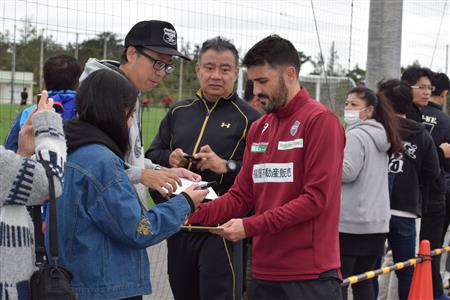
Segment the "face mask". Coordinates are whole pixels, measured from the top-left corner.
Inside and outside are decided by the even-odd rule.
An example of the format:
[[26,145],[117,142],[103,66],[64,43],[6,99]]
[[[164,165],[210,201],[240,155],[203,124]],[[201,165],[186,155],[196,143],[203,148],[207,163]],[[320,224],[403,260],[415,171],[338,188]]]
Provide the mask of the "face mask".
[[361,110],[344,110],[344,121],[345,119],[346,124],[350,125],[354,124],[359,121],[360,121],[359,114]]

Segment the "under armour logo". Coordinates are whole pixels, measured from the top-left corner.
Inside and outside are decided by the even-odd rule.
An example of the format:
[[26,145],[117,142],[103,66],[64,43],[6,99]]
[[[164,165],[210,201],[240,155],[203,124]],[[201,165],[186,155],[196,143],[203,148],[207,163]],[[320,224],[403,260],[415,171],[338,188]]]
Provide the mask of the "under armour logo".
[[228,123],[222,122],[220,126],[222,128],[227,127],[225,128],[230,128],[231,127],[231,123]]

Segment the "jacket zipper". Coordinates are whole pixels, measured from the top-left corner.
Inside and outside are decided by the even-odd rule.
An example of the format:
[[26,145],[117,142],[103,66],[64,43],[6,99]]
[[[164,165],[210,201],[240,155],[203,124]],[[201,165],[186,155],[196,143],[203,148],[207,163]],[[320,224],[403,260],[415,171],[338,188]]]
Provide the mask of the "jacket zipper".
[[[202,138],[207,124],[210,116],[212,112],[220,100],[220,99],[216,101],[211,109],[210,110],[205,102],[204,104],[207,110],[207,114],[202,125],[200,132],[195,145],[193,151],[192,155],[195,155],[197,153],[198,147]],[[192,164],[192,162],[189,162],[187,170],[191,170]],[[202,100],[205,101],[207,100]]]

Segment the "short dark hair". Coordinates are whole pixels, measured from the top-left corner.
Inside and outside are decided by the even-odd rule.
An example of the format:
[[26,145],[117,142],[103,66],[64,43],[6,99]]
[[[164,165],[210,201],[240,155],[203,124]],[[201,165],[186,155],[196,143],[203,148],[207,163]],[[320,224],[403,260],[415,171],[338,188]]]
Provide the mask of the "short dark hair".
[[432,85],[435,86],[435,90],[432,93],[433,96],[440,96],[442,92],[446,90],[450,90],[450,81],[448,76],[444,73],[434,73],[434,74],[431,80]]
[[408,68],[402,73],[401,79],[410,85],[414,85],[421,77],[427,77],[431,81],[433,76],[433,72],[428,68],[419,67],[415,66],[413,66]]
[[411,108],[413,95],[411,87],[406,83],[400,80],[396,79],[390,79],[388,80],[380,81],[378,84],[378,94],[383,95],[386,99],[391,105],[396,113],[401,114],[406,114],[409,110]]
[[45,63],[43,68],[43,72],[45,85],[47,90],[62,90],[75,89],[77,86],[79,78],[81,74],[81,66],[77,59],[71,56],[63,54],[50,57]]
[[294,67],[298,76],[300,69],[300,62],[298,53],[292,42],[277,35],[270,35],[255,44],[246,54],[243,60],[243,65],[247,67],[256,66],[261,66],[267,64],[273,68],[289,65]]
[[246,100],[248,102],[252,100],[254,96],[253,89],[253,81],[251,80],[247,80],[244,93],[244,100]]
[[129,148],[129,136],[128,132],[126,111],[132,112],[135,106],[137,100],[138,92],[128,79],[117,72],[107,69],[100,69],[90,74],[81,84],[78,89],[76,97],[76,108],[79,119],[88,123],[104,131],[117,145],[124,156]]
[[201,56],[207,51],[209,50],[213,50],[217,52],[230,51],[231,51],[235,59],[235,65],[238,66],[239,62],[239,55],[237,50],[234,44],[231,43],[230,40],[220,36],[218,36],[211,39],[206,40],[202,45],[200,50],[199,53],[199,58],[197,59],[201,60]]
[[128,47],[127,47],[125,48],[124,48],[121,54],[120,59],[120,64],[122,65],[128,63],[127,52]]

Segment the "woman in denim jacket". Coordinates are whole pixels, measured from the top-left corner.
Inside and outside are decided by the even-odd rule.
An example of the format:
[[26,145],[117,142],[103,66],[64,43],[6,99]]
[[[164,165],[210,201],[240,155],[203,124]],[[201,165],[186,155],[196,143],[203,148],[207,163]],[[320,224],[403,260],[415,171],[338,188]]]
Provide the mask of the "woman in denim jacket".
[[59,244],[59,263],[74,273],[72,285],[81,299],[142,299],[141,295],[151,293],[148,258],[146,248],[163,240],[178,231],[188,215],[194,211],[196,205],[207,195],[207,190],[194,190],[196,185],[191,186],[183,193],[147,211],[142,207],[135,191],[126,173],[126,168],[123,159],[129,148],[128,129],[138,93],[125,77],[111,70],[99,70],[88,76],[83,82],[78,90],[76,108],[78,116],[64,125],[68,144],[68,155],[65,170],[65,182],[63,195],[57,200],[57,220]]

